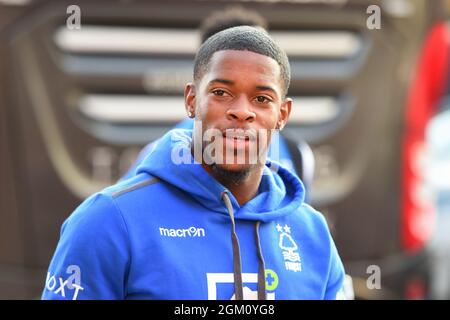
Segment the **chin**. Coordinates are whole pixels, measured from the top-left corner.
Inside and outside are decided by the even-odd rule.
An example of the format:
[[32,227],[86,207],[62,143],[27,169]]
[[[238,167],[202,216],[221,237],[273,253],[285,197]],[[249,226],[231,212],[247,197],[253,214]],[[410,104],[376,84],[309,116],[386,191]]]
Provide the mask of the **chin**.
[[216,164],[217,167],[224,171],[237,172],[250,171],[256,166],[253,164]]
[[254,165],[230,164],[213,164],[212,167],[214,173],[215,171],[216,178],[221,182],[231,182],[237,185],[241,183],[246,180],[249,176],[254,167]]

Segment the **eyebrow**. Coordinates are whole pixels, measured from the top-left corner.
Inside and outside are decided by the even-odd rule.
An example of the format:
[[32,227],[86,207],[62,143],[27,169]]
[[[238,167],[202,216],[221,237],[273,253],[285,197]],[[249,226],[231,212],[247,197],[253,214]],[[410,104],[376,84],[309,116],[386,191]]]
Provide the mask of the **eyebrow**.
[[273,88],[269,86],[257,86],[256,88],[259,90],[266,91],[270,91],[277,95],[278,94],[276,90]]
[[[217,78],[212,80],[208,83],[208,87],[209,86],[215,83],[220,83],[230,85],[234,85],[235,83],[235,82],[230,80]],[[264,91],[270,91],[274,93],[275,94],[277,94],[277,91],[273,88],[269,86],[256,86],[256,89]]]
[[223,79],[217,78],[212,80],[208,83],[208,87],[209,86],[215,83],[220,83],[230,85],[234,85],[234,81]]

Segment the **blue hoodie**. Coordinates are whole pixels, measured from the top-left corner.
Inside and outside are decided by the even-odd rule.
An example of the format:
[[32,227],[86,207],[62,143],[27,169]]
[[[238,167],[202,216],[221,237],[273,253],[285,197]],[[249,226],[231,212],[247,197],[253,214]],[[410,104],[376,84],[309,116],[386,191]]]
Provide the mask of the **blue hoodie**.
[[[293,299],[335,299],[343,285],[344,269],[323,216],[304,202],[304,189],[300,180],[286,169],[269,161],[266,165],[257,196],[241,207],[232,194],[204,170],[202,166],[193,160],[190,150],[192,130],[174,129],[165,135],[138,168],[135,176],[110,187],[86,199],[63,224],[59,243],[48,270],[42,299],[238,299],[242,298]],[[183,156],[180,164],[177,155]]]

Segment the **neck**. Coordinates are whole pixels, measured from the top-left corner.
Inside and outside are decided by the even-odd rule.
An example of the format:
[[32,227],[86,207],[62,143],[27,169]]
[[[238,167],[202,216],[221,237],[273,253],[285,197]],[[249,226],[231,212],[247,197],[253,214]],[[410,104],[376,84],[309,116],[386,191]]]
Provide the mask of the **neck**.
[[226,172],[218,173],[215,169],[208,165],[202,164],[203,168],[219,182],[229,190],[233,195],[241,206],[243,205],[252,199],[257,195],[258,189],[262,178],[263,166],[259,165],[251,169],[247,176],[238,182],[230,178],[231,174],[226,175]]
[[207,164],[203,160],[201,155],[197,158],[198,155],[194,152],[194,143],[191,144],[191,152],[193,156],[211,176],[215,179],[230,191],[236,199],[239,205],[243,205],[252,199],[257,195],[258,190],[262,177],[266,157],[264,157],[263,161],[259,161],[254,167],[250,168],[248,173],[243,179],[233,179],[237,176],[223,170],[218,170]]

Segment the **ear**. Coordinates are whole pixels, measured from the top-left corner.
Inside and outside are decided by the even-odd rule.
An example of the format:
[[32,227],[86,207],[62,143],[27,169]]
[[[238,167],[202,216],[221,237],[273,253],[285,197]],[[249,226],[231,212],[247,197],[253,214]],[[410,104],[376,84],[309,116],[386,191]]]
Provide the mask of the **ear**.
[[292,106],[292,102],[293,102],[291,98],[285,98],[280,107],[279,116],[279,117],[276,128],[277,129],[281,131],[283,129],[287,122],[290,115]]
[[195,118],[196,92],[194,83],[187,83],[185,87],[184,92],[185,108],[189,118]]

